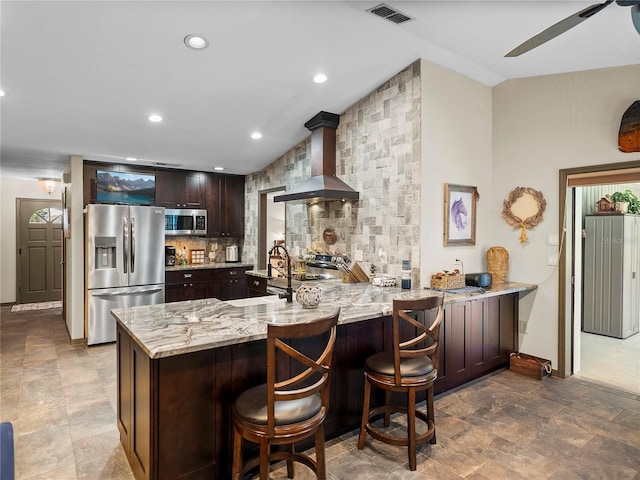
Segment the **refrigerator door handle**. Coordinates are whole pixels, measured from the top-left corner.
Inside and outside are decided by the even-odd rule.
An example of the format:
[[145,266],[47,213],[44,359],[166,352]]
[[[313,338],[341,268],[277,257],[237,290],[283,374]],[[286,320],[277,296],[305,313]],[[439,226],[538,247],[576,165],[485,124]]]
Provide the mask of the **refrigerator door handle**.
[[122,296],[140,295],[144,295],[156,293],[162,291],[162,287],[156,287],[156,288],[136,290],[132,291],[113,293],[92,293],[92,296],[98,298],[112,298]]
[[129,254],[128,250],[129,244],[129,231],[127,217],[123,217],[123,270],[126,275],[128,272],[128,258]]
[[131,220],[131,273],[135,273],[135,251],[136,241],[135,222],[135,218],[132,217]]

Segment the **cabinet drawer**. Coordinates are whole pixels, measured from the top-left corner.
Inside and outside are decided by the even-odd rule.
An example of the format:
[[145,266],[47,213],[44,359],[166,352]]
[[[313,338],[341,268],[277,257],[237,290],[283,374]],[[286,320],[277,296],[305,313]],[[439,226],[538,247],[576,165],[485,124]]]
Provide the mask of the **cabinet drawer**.
[[267,292],[267,279],[265,278],[248,275],[247,278],[247,288],[250,290],[255,291],[266,294]]
[[165,272],[165,282],[168,284],[201,281],[206,281],[210,279],[211,275],[210,270],[204,269],[196,269],[192,270],[188,270],[172,271]]
[[216,280],[229,279],[242,279],[244,283],[245,272],[250,269],[246,267],[239,267],[237,268],[226,268],[214,269],[212,278]]

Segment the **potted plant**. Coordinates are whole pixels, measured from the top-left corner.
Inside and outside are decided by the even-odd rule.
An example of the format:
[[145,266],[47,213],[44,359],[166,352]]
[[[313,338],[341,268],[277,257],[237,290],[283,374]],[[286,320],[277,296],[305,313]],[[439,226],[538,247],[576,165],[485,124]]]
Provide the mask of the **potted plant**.
[[635,194],[631,190],[627,189],[622,192],[618,191],[611,194],[611,200],[616,203],[616,211],[623,213],[640,214],[640,202]]

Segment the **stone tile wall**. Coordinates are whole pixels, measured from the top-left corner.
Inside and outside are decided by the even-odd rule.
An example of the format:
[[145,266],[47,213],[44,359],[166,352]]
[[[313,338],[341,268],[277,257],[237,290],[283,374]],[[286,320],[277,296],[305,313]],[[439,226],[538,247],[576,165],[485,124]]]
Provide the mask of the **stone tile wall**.
[[[421,160],[420,115],[421,101],[420,62],[416,61],[341,114],[337,135],[337,176],[361,193],[358,202],[322,202],[312,205],[297,202],[286,204],[286,243],[294,254],[303,253],[307,248],[338,253],[346,253],[354,260],[360,261],[367,270],[372,262],[379,271],[399,278],[402,259],[411,259],[414,287],[419,286],[420,244],[420,175]],[[310,177],[310,136],[263,170],[246,177],[246,222],[244,248],[246,261],[257,261],[259,192],[281,186],[290,187]],[[331,226],[338,232],[338,241],[333,245],[327,246],[322,239],[323,231]]]

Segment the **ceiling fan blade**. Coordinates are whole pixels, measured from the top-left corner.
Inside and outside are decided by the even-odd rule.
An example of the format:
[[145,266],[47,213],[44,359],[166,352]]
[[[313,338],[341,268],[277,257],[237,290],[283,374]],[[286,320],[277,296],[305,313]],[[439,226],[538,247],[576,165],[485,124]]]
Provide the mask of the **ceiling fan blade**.
[[608,0],[603,3],[590,6],[568,17],[553,25],[526,41],[505,55],[505,57],[515,57],[527,52],[545,43],[576,26],[597,13],[615,1],[613,0]]
[[640,35],[640,4],[636,4],[631,7],[631,11],[632,21],[635,28]]

